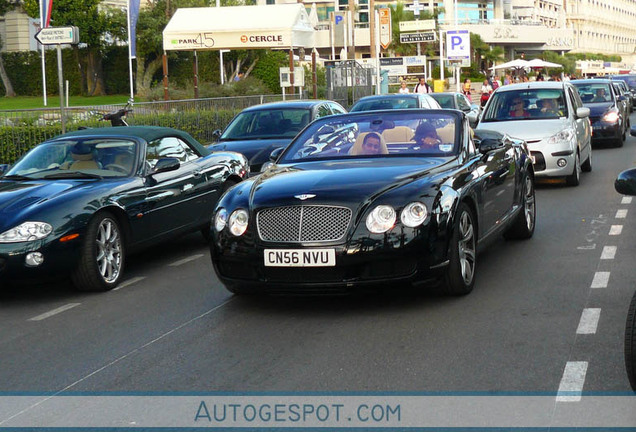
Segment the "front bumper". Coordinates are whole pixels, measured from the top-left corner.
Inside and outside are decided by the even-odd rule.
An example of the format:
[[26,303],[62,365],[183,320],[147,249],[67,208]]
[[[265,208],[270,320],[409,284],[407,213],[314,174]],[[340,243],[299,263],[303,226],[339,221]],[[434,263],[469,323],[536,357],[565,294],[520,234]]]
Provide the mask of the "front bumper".
[[[0,244],[0,286],[13,281],[26,280],[38,280],[67,275],[76,264],[79,257],[80,238],[62,243],[57,238],[30,242]],[[27,255],[33,252],[40,252],[45,260],[37,266],[29,266],[26,262]]]
[[[237,238],[227,234],[215,234],[211,247],[211,258],[218,278],[228,287],[239,286],[243,289],[266,293],[286,292],[303,293],[348,291],[357,288],[399,283],[407,286],[413,283],[430,281],[439,277],[445,268],[447,249],[446,235],[438,236],[436,229],[434,235],[430,235],[427,227],[416,229],[408,229],[409,233],[390,233],[337,244],[272,244],[252,243],[249,235],[246,239]],[[336,265],[331,267],[269,267],[264,264],[264,248],[271,249],[296,249],[329,248],[335,249]]]
[[[534,160],[534,167],[535,177],[563,177],[572,174],[576,156],[576,144],[569,142],[564,142],[552,144],[548,144],[545,139],[540,141],[529,141],[528,147]],[[562,166],[558,165],[559,160],[564,160],[566,165]]]
[[620,122],[613,123],[609,123],[602,121],[599,119],[592,119],[592,142],[600,142],[610,140],[616,140],[621,138],[622,134],[622,127]]

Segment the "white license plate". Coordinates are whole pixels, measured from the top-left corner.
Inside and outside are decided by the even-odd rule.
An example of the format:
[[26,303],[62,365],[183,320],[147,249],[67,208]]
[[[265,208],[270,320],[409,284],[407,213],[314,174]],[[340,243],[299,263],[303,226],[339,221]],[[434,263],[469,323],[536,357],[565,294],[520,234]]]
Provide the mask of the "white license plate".
[[264,249],[264,265],[275,267],[326,267],[335,266],[335,249]]

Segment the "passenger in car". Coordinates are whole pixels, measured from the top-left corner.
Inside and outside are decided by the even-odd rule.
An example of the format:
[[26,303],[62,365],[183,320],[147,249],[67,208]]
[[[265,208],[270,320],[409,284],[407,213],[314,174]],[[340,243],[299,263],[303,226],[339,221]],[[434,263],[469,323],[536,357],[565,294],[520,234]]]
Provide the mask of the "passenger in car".
[[365,155],[388,154],[388,151],[382,137],[378,133],[370,132],[364,136],[360,150],[354,154]]
[[415,144],[411,148],[412,150],[428,152],[429,151],[439,151],[439,146],[442,142],[441,138],[438,135],[436,129],[432,124],[428,123],[421,123],[417,128],[415,132],[414,138]]
[[606,93],[604,88],[598,88],[596,90],[594,98],[593,97],[592,102],[608,102],[607,98]]

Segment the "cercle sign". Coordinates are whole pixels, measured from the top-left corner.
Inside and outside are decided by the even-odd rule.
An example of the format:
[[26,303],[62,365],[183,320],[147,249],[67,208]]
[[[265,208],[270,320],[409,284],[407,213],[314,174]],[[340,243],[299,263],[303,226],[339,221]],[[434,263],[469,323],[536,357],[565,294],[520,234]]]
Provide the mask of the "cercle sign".
[[46,27],[39,30],[35,35],[36,40],[43,45],[70,44],[79,44],[79,32],[77,26],[70,26],[68,27]]

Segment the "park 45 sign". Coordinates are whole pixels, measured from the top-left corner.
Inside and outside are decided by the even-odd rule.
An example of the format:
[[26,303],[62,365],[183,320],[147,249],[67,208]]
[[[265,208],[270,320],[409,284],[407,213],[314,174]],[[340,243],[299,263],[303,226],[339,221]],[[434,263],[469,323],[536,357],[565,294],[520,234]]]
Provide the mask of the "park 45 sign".
[[470,33],[466,30],[458,30],[454,31],[448,31],[446,39],[447,45],[447,59],[452,60],[462,60],[470,58]]

